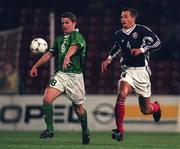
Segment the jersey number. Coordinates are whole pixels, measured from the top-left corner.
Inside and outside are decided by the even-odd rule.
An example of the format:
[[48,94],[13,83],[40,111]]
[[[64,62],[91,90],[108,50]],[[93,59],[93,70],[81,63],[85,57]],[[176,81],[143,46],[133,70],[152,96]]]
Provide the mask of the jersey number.
[[125,78],[126,76],[126,72],[122,72],[121,77],[121,78]]
[[131,46],[129,40],[127,43],[127,47],[130,51],[131,50]]
[[55,85],[57,82],[57,80],[53,79],[50,80],[50,85],[55,86]]

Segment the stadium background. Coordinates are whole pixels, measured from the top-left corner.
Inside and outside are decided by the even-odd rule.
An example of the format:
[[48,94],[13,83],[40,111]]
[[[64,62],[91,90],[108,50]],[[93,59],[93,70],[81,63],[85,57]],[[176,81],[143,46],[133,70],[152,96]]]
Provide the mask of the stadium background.
[[[0,130],[39,130],[42,126],[42,114],[40,110],[40,106],[42,98],[42,94],[48,82],[50,75],[50,63],[46,64],[40,68],[39,75],[37,78],[29,78],[29,72],[32,66],[40,56],[35,56],[30,52],[29,47],[31,40],[36,37],[42,37],[50,44],[50,14],[55,13],[55,35],[61,33],[59,16],[62,12],[71,11],[77,14],[78,20],[77,26],[85,37],[87,41],[88,51],[85,76],[86,90],[88,100],[84,103],[89,111],[90,118],[89,122],[93,130],[105,130],[109,131],[114,125],[112,110],[115,101],[117,89],[117,83],[120,73],[120,66],[118,58],[114,61],[106,73],[101,73],[100,68],[100,64],[103,59],[107,57],[107,52],[112,45],[114,32],[120,28],[119,21],[120,11],[123,6],[137,8],[139,15],[137,22],[145,25],[152,29],[160,38],[163,45],[160,51],[152,54],[150,65],[153,73],[151,78],[152,82],[152,91],[154,99],[160,100],[164,113],[159,126],[153,124],[151,117],[145,117],[139,112],[137,100],[135,96],[130,96],[127,102],[126,112],[127,114],[126,122],[128,130],[158,131],[179,131],[179,116],[180,110],[179,106],[180,82],[180,49],[180,11],[179,9],[180,1],[176,0],[140,0],[136,1],[124,0],[78,0],[74,1],[70,0],[35,1],[33,0],[29,1],[15,0],[13,1],[8,0],[0,2]],[[56,109],[61,111],[57,112],[56,128],[60,130],[80,130],[77,124],[77,120],[74,116],[69,102],[62,97],[62,100],[58,100]],[[9,73],[12,68],[15,75],[13,80],[15,88],[9,89],[6,83]],[[97,111],[101,108],[102,111]],[[61,117],[59,120],[58,115]]]

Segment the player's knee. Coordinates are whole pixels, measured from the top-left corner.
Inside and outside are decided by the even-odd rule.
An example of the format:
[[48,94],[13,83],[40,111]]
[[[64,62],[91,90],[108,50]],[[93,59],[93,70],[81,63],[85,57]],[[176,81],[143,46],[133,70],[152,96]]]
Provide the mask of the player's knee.
[[43,99],[43,102],[46,103],[51,104],[53,100],[52,100],[50,95],[45,95]]
[[74,110],[77,115],[81,115],[83,113],[84,109],[80,106],[74,106]]
[[117,100],[120,101],[118,100],[125,101],[126,96],[127,98],[127,93],[124,91],[120,91],[118,95],[118,96]]
[[74,108],[75,113],[78,114],[80,113],[80,109],[78,108]]

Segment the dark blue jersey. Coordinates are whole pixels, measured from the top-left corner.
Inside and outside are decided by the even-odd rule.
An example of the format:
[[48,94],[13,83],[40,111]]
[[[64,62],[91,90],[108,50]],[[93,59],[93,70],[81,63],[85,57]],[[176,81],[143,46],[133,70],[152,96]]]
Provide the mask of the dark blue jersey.
[[[153,33],[150,29],[145,26],[137,24],[135,26],[128,30],[121,29],[121,30],[115,32],[115,41],[114,45],[111,49],[109,53],[109,56],[112,58],[116,57],[119,53],[121,54],[121,58],[120,61],[122,65],[125,65],[131,67],[140,67],[148,65],[149,55],[150,51],[154,51],[160,48],[161,44],[161,42],[160,40],[155,33]],[[136,56],[132,55],[130,51],[135,48],[140,48],[143,53],[142,53],[135,57]]]

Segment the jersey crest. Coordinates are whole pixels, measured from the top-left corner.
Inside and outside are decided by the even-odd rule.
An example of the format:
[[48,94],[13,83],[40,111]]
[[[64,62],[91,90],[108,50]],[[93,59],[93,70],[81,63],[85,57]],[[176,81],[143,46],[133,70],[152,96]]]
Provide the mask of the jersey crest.
[[138,33],[136,32],[135,31],[132,35],[134,39],[137,39],[138,37]]

